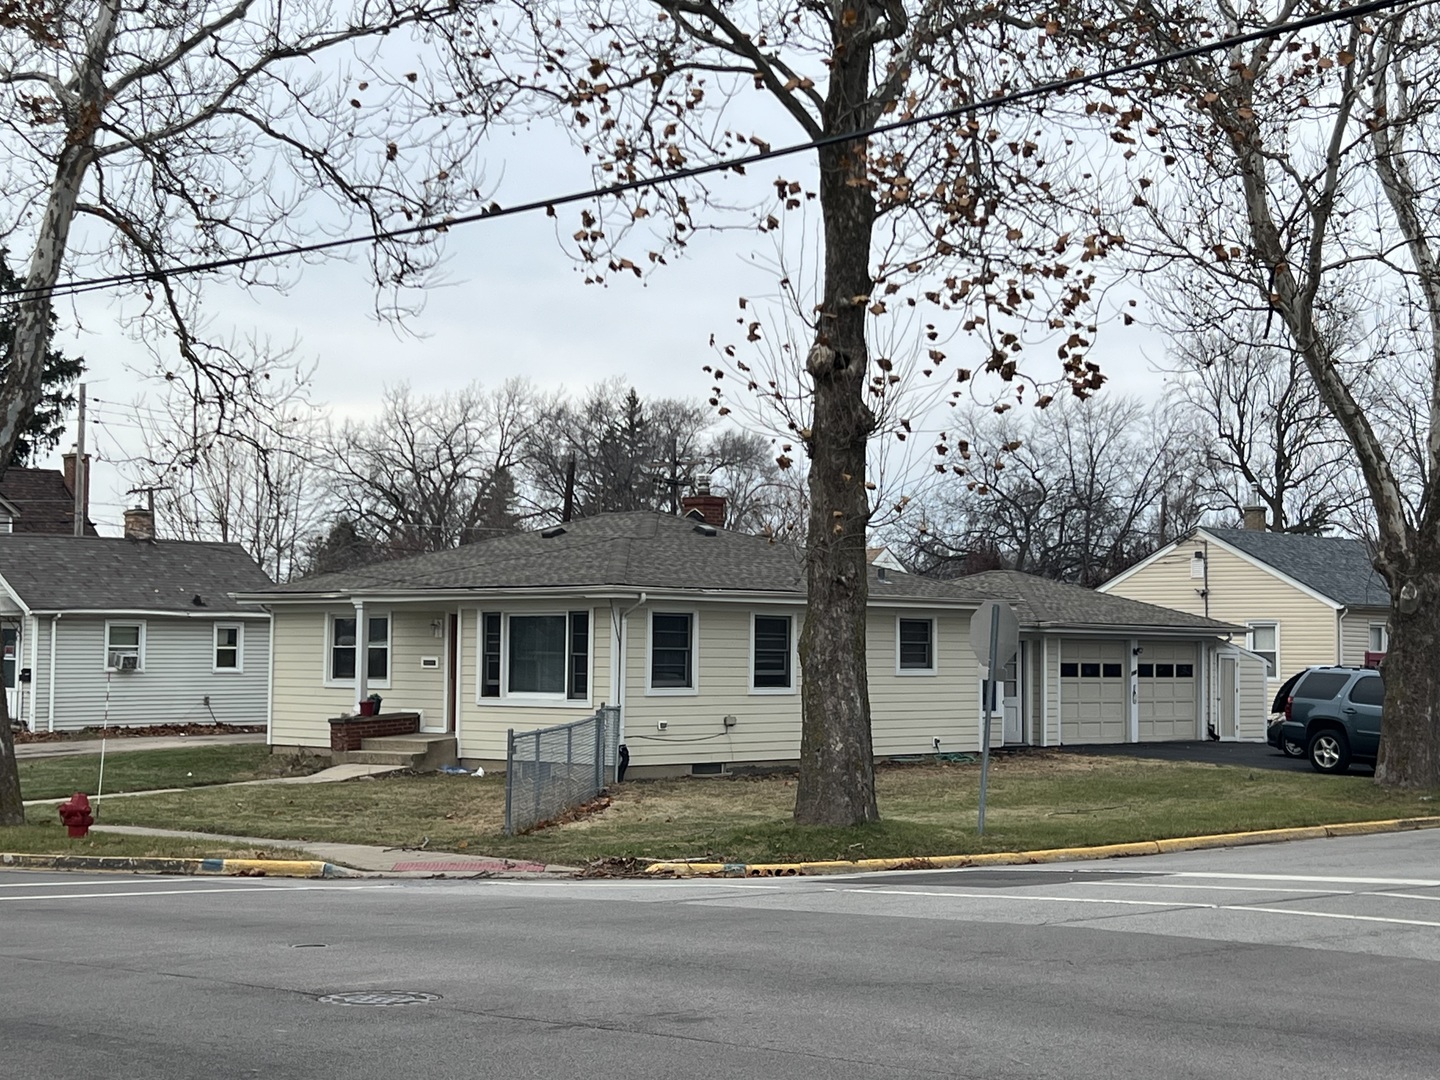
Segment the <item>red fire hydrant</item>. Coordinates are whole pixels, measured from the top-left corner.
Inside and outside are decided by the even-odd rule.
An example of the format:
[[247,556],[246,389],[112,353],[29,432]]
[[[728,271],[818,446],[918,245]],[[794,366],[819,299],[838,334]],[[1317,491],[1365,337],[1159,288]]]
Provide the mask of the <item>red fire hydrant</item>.
[[68,833],[71,838],[81,838],[86,836],[90,827],[94,821],[88,796],[78,791],[71,799],[58,806],[59,815],[68,829]]

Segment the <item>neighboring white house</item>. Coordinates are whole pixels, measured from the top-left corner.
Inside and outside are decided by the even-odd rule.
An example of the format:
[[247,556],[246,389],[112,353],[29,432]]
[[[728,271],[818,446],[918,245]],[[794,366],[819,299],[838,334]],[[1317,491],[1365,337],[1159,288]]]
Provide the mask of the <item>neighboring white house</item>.
[[1263,512],[1254,511],[1249,529],[1203,527],[1163,548],[1101,586],[1099,591],[1243,625],[1247,648],[1265,659],[1272,691],[1294,673],[1314,664],[1377,665],[1388,648],[1389,591],[1375,569],[1367,544],[1355,540],[1265,531]]
[[[317,577],[236,596],[272,612],[275,644],[269,739],[274,747],[329,747],[329,719],[353,712],[372,692],[382,695],[384,712],[419,713],[422,732],[455,738],[458,758],[490,767],[505,760],[506,734],[582,718],[603,703],[619,703],[633,771],[715,771],[744,763],[792,762],[798,757],[801,715],[798,640],[806,613],[803,550],[686,518],[638,512],[600,515],[537,532],[508,535],[452,550]],[[1263,737],[1264,708],[1241,714],[1237,690],[1219,702],[1219,655],[1244,660],[1226,640],[1238,627],[1014,574],[945,583],[874,566],[869,569],[868,668],[874,750],[878,757],[976,750],[980,743],[980,673],[968,639],[971,613],[988,597],[1016,600],[1025,643],[1006,692],[1007,721],[996,716],[992,740],[1044,744],[1204,737],[1209,725],[1227,736]]]
[[221,722],[243,724],[264,723],[269,679],[269,618],[265,613],[237,605],[230,592],[269,587],[270,580],[238,545],[144,539],[29,535],[0,533],[0,643],[3,647],[3,679],[11,718],[37,731],[75,730],[91,726]]

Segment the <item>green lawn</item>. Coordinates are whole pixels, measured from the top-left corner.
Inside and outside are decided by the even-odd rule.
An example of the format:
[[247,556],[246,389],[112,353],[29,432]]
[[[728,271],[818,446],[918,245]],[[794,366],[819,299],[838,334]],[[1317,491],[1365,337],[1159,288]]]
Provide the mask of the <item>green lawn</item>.
[[[126,751],[106,754],[104,770],[104,789],[106,793],[200,786],[289,775],[314,771],[328,764],[326,759],[310,757],[303,761],[271,754],[265,745],[224,745],[149,751]],[[18,764],[23,798],[30,799],[66,797],[80,790],[94,798],[99,780],[100,756],[85,755],[21,760]]]
[[[92,832],[85,838],[71,839],[58,819],[53,823],[42,821],[17,828],[0,828],[0,852],[34,854],[95,856],[204,858],[211,857],[302,859],[308,857],[289,848],[241,846],[209,841],[162,837],[131,836]],[[37,816],[32,809],[30,816],[34,822]]]
[[985,838],[975,835],[978,765],[931,765],[881,768],[877,777],[882,822],[851,829],[800,828],[788,821],[794,799],[794,777],[631,781],[615,790],[609,808],[581,820],[518,837],[502,836],[503,777],[398,777],[336,784],[216,789],[113,801],[106,806],[106,821],[295,840],[331,840],[392,846],[415,845],[428,836],[428,850],[465,851],[575,865],[599,858],[707,857],[736,862],[915,856],[1046,848],[1440,813],[1430,795],[1385,792],[1368,779],[1107,757],[1090,758],[1041,752],[999,758],[992,767]]

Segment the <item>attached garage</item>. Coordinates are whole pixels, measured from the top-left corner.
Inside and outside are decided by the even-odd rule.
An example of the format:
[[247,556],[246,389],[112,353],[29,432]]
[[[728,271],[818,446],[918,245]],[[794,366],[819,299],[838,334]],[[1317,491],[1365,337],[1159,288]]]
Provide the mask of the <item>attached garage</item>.
[[1126,651],[1124,642],[1099,640],[1063,639],[1060,644],[1060,699],[1062,744],[1124,743],[1128,741],[1127,674],[1125,669]]
[[1141,641],[1136,665],[1139,741],[1194,740],[1199,737],[1199,681],[1198,646],[1193,642]]

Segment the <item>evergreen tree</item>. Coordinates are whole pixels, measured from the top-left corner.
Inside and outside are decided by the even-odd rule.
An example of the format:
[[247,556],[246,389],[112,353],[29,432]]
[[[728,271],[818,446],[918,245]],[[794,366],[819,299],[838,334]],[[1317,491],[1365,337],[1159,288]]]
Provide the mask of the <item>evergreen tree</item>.
[[[0,465],[20,467],[33,465],[44,453],[55,448],[63,436],[67,415],[77,402],[72,388],[85,369],[83,358],[67,358],[57,349],[49,348],[44,355],[43,393],[20,437],[10,460]],[[7,305],[0,308],[0,379],[4,378],[14,337],[14,308]],[[0,247],[0,295],[19,289],[24,283],[10,268],[6,259],[9,250]],[[49,317],[51,341],[57,319],[51,310]]]

